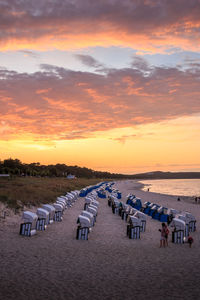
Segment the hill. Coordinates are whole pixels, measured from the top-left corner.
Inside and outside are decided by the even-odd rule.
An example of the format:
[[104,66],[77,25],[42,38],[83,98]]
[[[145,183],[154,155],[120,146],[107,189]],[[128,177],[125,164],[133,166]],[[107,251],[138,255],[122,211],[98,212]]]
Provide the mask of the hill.
[[132,178],[137,179],[196,179],[200,178],[200,172],[170,172],[154,171],[156,172],[151,172],[143,173],[132,175]]

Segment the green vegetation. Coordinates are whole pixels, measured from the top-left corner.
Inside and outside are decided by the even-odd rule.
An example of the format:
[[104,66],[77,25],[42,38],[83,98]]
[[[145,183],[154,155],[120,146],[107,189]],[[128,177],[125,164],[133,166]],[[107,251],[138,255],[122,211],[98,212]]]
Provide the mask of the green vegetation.
[[[76,166],[68,166],[64,164],[48,165],[42,165],[39,163],[24,164],[19,160],[10,158],[0,162],[0,174],[9,174],[9,177],[0,177],[0,202],[4,203],[9,207],[15,209],[19,209],[25,206],[33,205],[37,206],[43,203],[50,203],[55,201],[57,196],[63,195],[72,190],[79,190],[87,186],[95,184],[99,182],[111,179],[124,178],[126,175],[112,174],[108,172],[100,172],[89,169]],[[69,179],[65,178],[70,174],[75,175],[77,179]]]
[[42,203],[48,203],[55,202],[57,196],[63,195],[70,191],[79,190],[84,187],[95,184],[102,181],[102,179],[84,179],[84,178],[68,180],[68,179],[61,177],[50,178],[40,177],[41,178],[33,177],[15,177],[17,176],[9,178],[0,178],[0,201],[6,204],[9,208],[18,209],[22,208],[24,206],[28,206],[32,205],[34,206],[38,206]]
[[[173,172],[159,172],[159,171],[140,174],[130,175],[119,174],[106,172],[95,171],[87,168],[83,168],[76,166],[68,166],[64,164],[48,165],[42,165],[39,163],[24,164],[19,160],[10,158],[0,162],[0,174],[9,174],[9,177],[0,177],[0,202],[4,203],[11,208],[18,209],[24,206],[34,205],[38,205],[42,203],[50,203],[55,201],[57,196],[62,195],[73,190],[79,190],[84,187],[95,184],[102,181],[121,179],[146,179],[193,178],[200,178],[200,172]],[[70,180],[65,177],[69,174],[75,175],[77,179],[72,179]]]
[[12,159],[10,158],[0,162],[0,174],[8,174],[17,176],[50,177],[65,177],[70,174],[74,175],[78,178],[106,178],[123,178],[128,177],[122,174],[118,174],[106,172],[95,171],[84,167],[72,166],[68,166],[64,164],[48,165],[42,165],[39,163],[34,163],[26,164],[17,159]]

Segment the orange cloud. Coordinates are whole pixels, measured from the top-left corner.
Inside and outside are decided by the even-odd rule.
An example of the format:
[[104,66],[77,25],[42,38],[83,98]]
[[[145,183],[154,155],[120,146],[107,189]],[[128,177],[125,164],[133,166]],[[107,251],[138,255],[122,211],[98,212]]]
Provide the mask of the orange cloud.
[[105,74],[96,74],[85,72],[77,72],[47,65],[42,65],[43,71],[28,75],[0,69],[1,76],[0,85],[0,105],[1,139],[7,140],[20,135],[32,134],[37,138],[43,138],[53,140],[83,138],[95,136],[97,131],[104,131],[116,128],[133,127],[137,125],[163,121],[200,112],[200,106],[199,69],[190,68],[183,70],[175,68],[150,68],[148,75],[139,69],[133,68],[117,70],[107,69]]

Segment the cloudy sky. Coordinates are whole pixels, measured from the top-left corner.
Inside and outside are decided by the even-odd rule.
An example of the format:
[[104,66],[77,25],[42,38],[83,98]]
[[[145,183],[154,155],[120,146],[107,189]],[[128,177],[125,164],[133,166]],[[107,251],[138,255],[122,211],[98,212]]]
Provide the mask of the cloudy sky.
[[23,162],[39,162],[43,164],[63,163],[88,167],[96,170],[125,173],[133,173],[158,170],[169,171],[200,171],[200,17],[200,0],[88,0],[0,0],[0,156],[1,160],[10,157],[19,159]]

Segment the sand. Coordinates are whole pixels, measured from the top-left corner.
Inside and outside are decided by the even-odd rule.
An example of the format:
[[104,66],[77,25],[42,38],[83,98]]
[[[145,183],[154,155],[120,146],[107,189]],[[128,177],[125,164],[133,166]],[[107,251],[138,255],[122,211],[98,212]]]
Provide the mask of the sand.
[[199,299],[200,290],[199,286],[200,282],[200,239],[199,235],[200,213],[200,206],[190,199],[181,197],[181,201],[177,202],[177,197],[141,191],[140,186],[136,181],[120,181],[115,185],[122,193],[122,199],[125,203],[127,193],[132,193],[141,198],[143,203],[148,200],[159,204],[193,213],[197,220],[197,231],[193,233],[194,243],[190,249],[188,244],[171,244],[171,233],[168,248],[159,248],[159,241],[160,235],[159,230],[161,223],[148,216],[146,232],[141,234],[141,240],[131,240],[126,237],[126,223],[119,216],[112,214],[111,208],[107,204],[107,199],[99,199],[100,205],[96,224],[89,236],[89,241],[76,240],[77,217],[83,209],[84,199],[80,197],[73,207],[65,212],[63,222],[51,224],[45,232],[39,232],[34,237],[24,237],[19,235],[20,217],[13,214],[0,222],[0,299],[4,300],[9,299],[51,299],[77,299],[81,300],[100,299],[188,299]]

